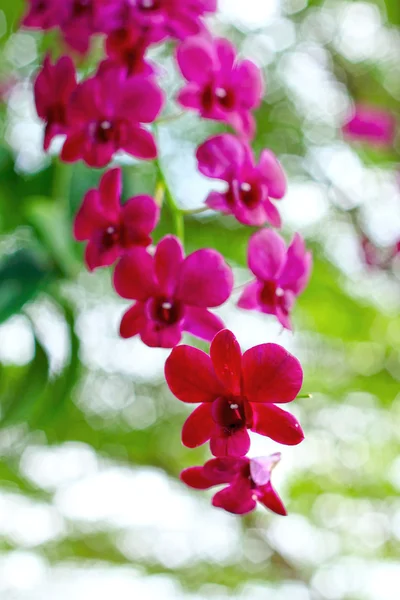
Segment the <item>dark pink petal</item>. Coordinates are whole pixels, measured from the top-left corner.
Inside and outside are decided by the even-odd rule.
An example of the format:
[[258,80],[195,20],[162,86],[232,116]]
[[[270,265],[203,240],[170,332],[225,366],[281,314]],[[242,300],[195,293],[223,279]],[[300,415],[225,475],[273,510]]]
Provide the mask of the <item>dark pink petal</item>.
[[212,418],[211,411],[212,407],[211,403],[204,403],[194,409],[194,410],[184,423],[182,430],[182,443],[189,448],[194,448],[203,444],[209,440],[213,431],[215,428],[215,424]]
[[128,79],[123,90],[123,94],[118,113],[120,117],[125,119],[130,122],[135,123],[135,122],[150,123],[156,119],[162,108],[163,102],[163,93],[156,83],[152,79],[141,76],[136,76]]
[[378,146],[390,146],[393,142],[396,131],[396,119],[390,112],[376,107],[359,104],[357,104],[353,114],[343,128],[343,133],[350,138],[362,140]]
[[113,140],[103,143],[99,143],[88,138],[82,153],[82,157],[86,164],[94,168],[102,168],[108,165],[111,160],[114,153],[118,148]]
[[262,229],[251,236],[248,247],[248,265],[250,269],[256,277],[264,281],[276,280],[284,265],[286,257],[286,246],[284,240],[275,232],[269,229]]
[[207,139],[197,150],[196,155],[200,172],[207,177],[229,181],[237,174],[245,159],[246,151],[244,146],[241,141],[231,134],[223,134]]
[[268,184],[269,196],[276,199],[282,198],[286,192],[286,178],[283,170],[279,162],[274,154],[271,150],[266,149],[261,152],[259,164],[259,169]]
[[211,192],[208,196],[205,202],[208,207],[214,210],[219,211],[226,213],[230,213],[231,209],[227,202],[226,195],[221,193],[215,192]]
[[131,125],[125,127],[123,138],[121,141],[121,149],[131,155],[144,160],[151,160],[156,158],[157,154],[157,150],[154,137],[149,131],[141,127]]
[[55,87],[54,91],[58,97],[66,101],[68,101],[77,84],[76,81],[76,75],[74,63],[69,56],[62,56],[54,66],[54,79]]
[[270,482],[271,474],[272,470],[281,459],[281,453],[277,452],[267,457],[262,457],[254,458],[250,459],[250,474],[253,481],[257,486],[264,486]]
[[222,329],[224,329],[224,323],[219,317],[208,310],[204,308],[191,307],[187,306],[185,312],[185,318],[183,326],[184,331],[186,331],[199,338],[210,342],[216,334]]
[[75,239],[79,241],[87,240],[97,231],[107,227],[109,222],[102,213],[100,202],[99,192],[93,188],[85,194],[82,204],[78,211],[74,221],[73,232]]
[[249,459],[245,457],[225,457],[223,458],[214,458],[207,461],[204,466],[204,473],[207,478],[217,484],[228,483],[235,479],[240,472],[248,465]]
[[260,310],[259,297],[259,293],[262,286],[258,281],[255,281],[246,286],[243,291],[238,301],[237,306],[244,309],[251,310]]
[[242,356],[239,344],[231,331],[225,329],[217,334],[212,341],[210,349],[210,354],[216,375],[231,394],[239,396],[241,392],[241,360]]
[[[292,330],[292,328],[290,316],[286,311],[282,310],[280,306],[278,304],[273,312],[268,312],[268,314],[275,314],[279,321],[283,327],[289,330]],[[287,294],[288,292],[284,293]]]
[[265,203],[259,203],[255,206],[250,208],[242,202],[239,202],[232,207],[232,212],[237,220],[241,223],[252,226],[262,226],[268,221],[268,217],[265,210]]
[[155,254],[155,270],[160,289],[168,296],[174,294],[181,264],[182,264],[184,257],[183,247],[179,239],[172,235],[167,235],[158,243]]
[[85,253],[85,261],[88,268],[91,271],[98,267],[111,266],[118,259],[120,252],[120,248],[116,245],[109,247],[103,245],[95,239],[90,239],[87,245]]
[[215,483],[209,479],[207,477],[204,473],[204,466],[194,466],[186,469],[182,471],[180,475],[180,479],[187,485],[195,489],[207,489],[215,485]]
[[91,31],[85,24],[80,24],[78,20],[78,23],[71,22],[64,25],[62,29],[64,35],[64,39],[67,45],[74,50],[81,54],[86,54],[89,48],[90,43]]
[[268,509],[280,515],[285,516],[287,513],[282,501],[279,496],[270,483],[258,491],[258,501],[264,505]]
[[288,249],[287,254],[286,262],[282,272],[279,278],[279,283],[282,288],[286,288],[290,290],[296,295],[301,293],[307,285],[311,273],[312,263],[312,257],[311,253],[306,251],[304,241],[299,234],[296,233]]
[[182,333],[182,328],[180,322],[168,326],[160,327],[158,323],[147,319],[146,325],[140,334],[143,342],[150,347],[169,348],[173,348],[181,341]]
[[241,136],[247,140],[253,139],[256,129],[256,123],[254,118],[252,114],[247,110],[236,110],[238,111],[227,113],[226,115],[226,119],[233,129],[235,129]]
[[215,494],[212,501],[213,506],[221,508],[233,514],[247,514],[256,508],[256,500],[254,499],[250,485],[246,485],[246,483],[241,480],[238,482],[232,484]]
[[176,54],[176,59],[179,67],[184,78],[191,82],[199,84],[204,84],[209,80],[214,68],[215,59],[212,44],[205,38],[198,36],[190,39],[179,45]]
[[145,195],[132,197],[123,205],[121,213],[121,222],[123,230],[122,240],[121,240],[123,247],[128,248],[135,244],[146,246],[151,243],[151,239],[149,235],[155,227],[159,219],[160,210],[152,197]]
[[79,130],[69,134],[63,145],[60,158],[64,162],[74,162],[82,158],[85,148],[87,140],[87,134],[85,130]]
[[122,172],[120,168],[114,168],[105,172],[100,181],[99,189],[101,204],[105,214],[111,218],[117,220],[121,209],[120,203],[120,199],[122,191]]
[[120,333],[121,337],[125,338],[129,338],[139,334],[144,327],[146,323],[145,310],[145,305],[141,302],[137,302],[125,312],[121,320],[120,327]]
[[263,81],[261,71],[259,67],[249,60],[244,60],[239,63],[234,72],[234,81],[237,85],[240,93],[241,103],[244,108],[251,109],[258,107],[260,105],[263,93]]
[[69,117],[73,125],[87,123],[89,119],[93,119],[93,121],[104,118],[104,109],[100,89],[101,85],[99,79],[95,77],[92,77],[79,84],[73,93],[69,105]]
[[303,374],[299,361],[280,345],[268,343],[256,346],[246,351],[243,356],[242,360],[245,394],[250,402],[264,402],[284,403],[292,401],[298,394],[302,386]]
[[188,84],[178,93],[177,98],[177,102],[185,108],[200,110],[202,105],[201,102],[201,95],[197,87],[192,84]]
[[123,256],[115,268],[113,280],[115,289],[120,296],[124,298],[139,300],[144,301],[157,292],[157,285],[154,270],[154,258],[150,256],[144,248],[133,248],[129,253]]
[[264,201],[263,206],[265,213],[267,217],[267,220],[273,227],[280,228],[282,223],[281,218],[279,212],[274,204],[268,199]]
[[165,376],[169,387],[171,391],[179,400],[189,403],[196,403],[211,402],[223,393],[223,389],[215,375],[210,357],[204,352],[190,346],[184,345],[174,348],[167,360],[165,366]]
[[298,445],[304,438],[304,434],[300,425],[295,417],[289,413],[272,404],[252,403],[253,417],[253,423],[252,430],[262,435],[269,437],[279,443],[287,445]]
[[45,127],[44,135],[43,140],[43,149],[46,153],[47,152],[49,148],[54,137],[63,131],[59,131],[59,127],[58,126],[53,124],[54,123],[47,123]]
[[177,289],[177,294],[184,303],[192,306],[205,307],[215,307],[220,305],[228,299],[231,293],[233,286],[233,276],[231,268],[227,265],[222,255],[215,250],[207,249],[202,249],[193,253],[186,258],[181,266],[180,277]]
[[213,434],[210,441],[210,449],[213,455],[219,457],[241,457],[246,455],[250,448],[250,438],[246,428],[245,427],[231,432],[220,427]]
[[231,76],[231,72],[236,58],[236,52],[235,48],[231,42],[225,38],[220,38],[215,41],[215,48],[216,52],[220,65],[220,72],[224,75]]

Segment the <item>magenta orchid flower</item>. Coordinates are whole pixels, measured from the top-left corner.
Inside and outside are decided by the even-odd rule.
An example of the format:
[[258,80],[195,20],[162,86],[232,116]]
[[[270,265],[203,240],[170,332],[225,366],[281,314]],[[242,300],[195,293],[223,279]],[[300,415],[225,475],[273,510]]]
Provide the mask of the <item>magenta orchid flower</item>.
[[71,48],[82,54],[88,52],[91,36],[97,33],[107,33],[117,26],[117,19],[120,9],[120,1],[112,0],[30,0],[28,10],[21,23],[28,28],[47,30],[58,27],[61,31],[66,42]]
[[272,151],[266,149],[261,152],[259,163],[256,164],[253,153],[249,145],[241,141],[231,134],[222,134],[208,139],[198,148],[197,153],[198,168],[202,174],[208,177],[225,181],[228,185],[228,189],[224,192],[211,192],[205,202],[210,208],[227,214],[231,214],[240,222],[246,225],[260,226],[268,222],[275,227],[281,227],[281,219],[279,213],[271,199],[281,199],[286,191],[286,182],[284,173],[282,168]]
[[61,153],[61,159],[66,162],[72,162],[82,159],[91,167],[105,167],[117,151],[122,150],[138,158],[145,159],[155,159],[157,152],[154,136],[141,124],[154,122],[163,105],[163,95],[160,89],[152,79],[141,76],[127,78],[123,69],[104,69],[95,76],[79,84],[71,97],[69,108],[67,137]]
[[396,118],[388,111],[375,107],[357,104],[351,117],[342,129],[346,137],[356,140],[364,141],[377,146],[387,147],[392,145],[396,131]]
[[70,2],[66,1],[61,3],[57,0],[28,0],[28,9],[22,20],[22,25],[28,28],[43,30],[47,30],[59,26],[68,19],[70,6]]
[[178,101],[183,107],[195,110],[204,118],[225,122],[230,125],[238,132],[248,138],[254,137],[255,123],[250,111],[256,108],[260,105],[263,92],[263,83],[260,69],[250,60],[237,61],[235,47],[225,39],[214,39],[204,35],[185,40],[177,49],[177,62],[182,74],[189,83],[179,92]]
[[112,265],[120,256],[133,247],[138,246],[146,247],[152,242],[150,235],[158,222],[160,210],[152,197],[145,195],[132,197],[125,204],[121,205],[120,200],[122,185],[122,174],[119,167],[106,172],[101,178],[99,189],[91,189],[86,194],[74,222],[74,237],[79,241],[88,240],[85,255],[85,261],[90,271],[98,267]]
[[107,37],[105,46],[108,58],[101,64],[101,68],[112,66],[118,66],[124,68],[128,77],[135,75],[142,75],[147,76],[154,73],[155,69],[151,63],[145,59],[145,54],[149,44],[147,38],[139,28],[126,26],[118,29],[110,33]]
[[273,343],[259,345],[248,350],[242,355],[239,344],[232,332],[223,329],[212,340],[209,354],[185,344],[174,348],[165,364],[165,377],[171,392],[180,400],[187,403],[201,403],[187,419],[182,429],[182,443],[192,449],[210,440],[210,449],[214,456],[244,456],[250,447],[249,429],[283,444],[295,445],[301,442],[304,436],[301,427],[293,415],[277,407],[274,403],[286,403],[295,399],[301,389],[303,374],[299,361],[282,347]]
[[248,264],[250,269],[258,279],[247,285],[238,301],[238,306],[245,309],[258,311],[276,316],[284,328],[291,329],[290,314],[297,296],[305,289],[310,277],[312,265],[312,254],[306,250],[304,242],[300,235],[296,233],[288,249],[283,240],[275,231],[264,229],[252,235],[250,239],[248,249]]
[[270,510],[280,515],[287,515],[286,510],[280,498],[271,484],[271,473],[276,464],[280,461],[281,453],[276,453],[268,457],[252,458],[245,457],[241,458],[233,458],[229,457],[212,459],[206,462],[204,466],[190,467],[181,472],[180,479],[190,487],[202,490],[218,485],[229,484],[225,488],[215,494],[212,501],[213,506],[221,508],[231,513],[240,515],[249,513],[255,509],[258,502]]
[[75,69],[72,60],[67,56],[62,56],[53,66],[48,55],[44,60],[43,66],[36,79],[34,85],[34,92],[37,114],[46,123],[43,146],[45,151],[47,151],[53,138],[57,135],[67,133],[68,129],[67,108],[71,95],[77,86]]
[[122,2],[122,17],[123,23],[131,23],[142,30],[152,44],[166,39],[173,38],[181,40],[199,33],[204,30],[203,17],[216,11],[217,5],[217,0],[138,0],[134,1],[126,0]]
[[120,336],[127,338],[139,334],[144,343],[152,347],[172,348],[180,341],[184,330],[204,340],[210,341],[218,331],[224,327],[222,320],[207,309],[211,307],[216,307],[224,303],[230,295],[233,285],[233,276],[230,268],[219,253],[210,249],[201,249],[184,258],[182,246],[176,237],[169,235],[160,240],[153,257],[142,248],[135,248],[121,258],[114,271],[114,285],[118,294],[124,298],[136,300],[135,304],[124,314],[120,327]]

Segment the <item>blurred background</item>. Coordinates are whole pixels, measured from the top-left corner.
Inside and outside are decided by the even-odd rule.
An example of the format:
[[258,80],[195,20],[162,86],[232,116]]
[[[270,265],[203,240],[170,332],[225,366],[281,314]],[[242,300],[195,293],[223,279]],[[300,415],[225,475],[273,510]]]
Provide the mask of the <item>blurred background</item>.
[[[147,348],[139,341],[118,338],[119,319],[127,305],[112,291],[109,269],[87,274],[82,262],[83,247],[72,242],[71,222],[86,190],[97,184],[101,173],[79,164],[71,167],[57,162],[57,142],[48,156],[41,151],[43,127],[35,115],[31,81],[49,47],[55,55],[64,52],[56,35],[17,30],[24,8],[22,0],[0,0],[0,598],[6,600],[170,599],[177,600],[398,600],[400,579],[400,260],[391,252],[400,238],[399,135],[392,145],[380,146],[342,138],[341,127],[358,102],[399,115],[400,83],[400,3],[396,0],[362,2],[334,0],[220,0],[220,14],[210,21],[214,32],[229,37],[264,70],[268,90],[258,114],[257,151],[266,146],[276,151],[289,177],[289,192],[280,205],[286,240],[299,230],[314,253],[313,279],[294,310],[294,333],[283,331],[273,318],[235,309],[235,301],[217,310],[245,348],[270,340],[284,345],[299,357],[306,373],[303,391],[313,397],[296,401],[290,408],[300,419],[307,438],[299,447],[284,447],[255,435],[251,454],[257,456],[282,449],[282,461],[272,476],[290,514],[283,519],[260,509],[243,519],[210,507],[211,493],[190,491],[177,480],[181,468],[206,461],[209,449],[187,450],[180,445],[180,429],[189,409],[171,396],[163,380],[163,367],[168,351]],[[188,115],[158,124],[162,167],[178,204],[190,209],[201,205],[212,183],[196,173],[194,153],[197,144],[221,128]],[[185,219],[185,245],[188,252],[205,246],[218,248],[233,266],[238,284],[248,280],[245,245],[252,230],[211,212]],[[140,192],[154,193],[154,166],[123,158],[117,161],[124,166],[124,198]],[[181,83],[173,67],[170,45],[155,49],[152,56],[162,64],[161,82],[171,100],[165,114],[179,112],[172,99]],[[164,208],[156,239],[173,229],[173,218]],[[367,258],[365,240],[376,255],[387,257],[381,262]],[[91,70],[90,58],[81,63],[82,74]]]

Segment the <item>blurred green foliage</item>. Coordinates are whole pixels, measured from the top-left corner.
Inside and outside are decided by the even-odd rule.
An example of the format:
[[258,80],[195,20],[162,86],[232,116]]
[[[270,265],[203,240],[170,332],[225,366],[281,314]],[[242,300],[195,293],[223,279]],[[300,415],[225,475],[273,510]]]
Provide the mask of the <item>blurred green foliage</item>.
[[[36,485],[21,471],[20,456],[32,442],[54,447],[72,441],[88,445],[103,459],[119,465],[157,467],[175,480],[181,468],[206,459],[208,450],[186,451],[179,442],[184,413],[182,406],[176,407],[163,383],[127,382],[124,375],[95,368],[82,354],[81,315],[93,296],[107,304],[114,298],[109,283],[109,274],[83,276],[82,248],[71,239],[72,218],[86,190],[97,183],[101,174],[80,165],[69,168],[50,158],[39,170],[30,174],[19,168],[15,149],[10,148],[6,134],[0,148],[0,323],[23,316],[34,341],[31,360],[21,366],[6,361],[0,367],[0,481],[2,489],[28,498],[52,501],[52,494]],[[334,199],[317,232],[311,232],[308,242],[314,253],[314,277],[295,309],[295,344],[305,366],[305,391],[313,393],[313,398],[297,401],[312,457],[304,464],[297,464],[284,490],[289,512],[303,516],[310,525],[324,532],[339,531],[341,549],[338,554],[398,562],[398,535],[389,528],[382,543],[370,546],[333,523],[335,510],[344,503],[357,513],[359,501],[368,502],[368,511],[389,517],[399,510],[398,489],[388,475],[399,453],[400,316],[364,291],[368,289],[340,268],[325,245],[325,232],[341,223],[353,227],[353,219]],[[285,55],[297,49],[277,51],[265,70],[270,92],[257,115],[259,133],[254,144],[258,151],[266,145],[278,153],[294,181],[311,181],[305,159],[312,146],[306,121],[311,117],[299,108],[295,96],[278,76]],[[257,564],[245,559],[241,564],[218,565],[209,560],[174,569],[156,560],[139,559],[133,562],[147,573],[168,573],[189,589],[197,590],[204,583],[215,583],[232,590],[251,580],[266,582],[294,579],[311,585],[318,565],[305,566],[288,556],[266,535],[257,541],[269,551],[268,559]],[[327,54],[326,68],[332,80],[345,88],[353,99],[382,105],[399,114],[399,94],[390,93],[385,61],[353,62],[339,51],[331,38],[317,43]],[[204,246],[219,249],[234,267],[246,267],[246,245],[252,231],[226,219],[205,216],[184,218],[185,244],[188,252]],[[52,562],[91,560],[123,565],[131,562],[116,545],[112,531],[85,532],[70,528],[61,539],[42,544],[38,550]],[[147,427],[131,427],[117,409],[90,411],[85,398],[97,392],[92,380],[106,382],[112,376],[123,382],[136,394],[156,398],[157,418]],[[59,370],[52,369],[50,351],[34,309],[48,303],[65,328],[68,353]],[[334,10],[342,2],[309,0],[300,11],[290,9],[297,4],[288,0],[282,4],[299,37],[297,51],[317,42],[303,33],[309,18]],[[124,197],[140,191],[152,193],[157,179],[156,166],[135,165],[124,168]],[[356,150],[366,166],[396,170],[400,155],[396,146],[388,152],[364,147]],[[0,48],[5,48],[17,27],[23,2],[3,0],[0,9],[8,26],[0,41]],[[40,50],[36,59],[19,68],[5,51],[0,60],[0,74],[30,78],[41,60]],[[400,26],[400,6],[397,0],[372,2],[379,7],[386,30]],[[259,513],[243,519],[243,537],[266,529],[270,518]],[[165,202],[155,239],[177,228],[176,215]],[[179,124],[172,126],[176,138],[204,139],[205,126],[189,132]],[[399,298],[399,282],[395,273],[383,281],[375,273],[377,287],[381,284]],[[240,45],[248,38],[248,32],[228,29]],[[333,498],[335,507],[318,512],[319,502]],[[6,538],[0,545],[4,553],[19,545]],[[7,134],[7,113],[3,106],[0,115],[1,129]],[[343,592],[343,600],[361,600],[367,596]],[[321,180],[327,198],[336,188]],[[35,34],[39,50],[47,44]],[[313,598],[326,598],[313,588]],[[333,139],[340,140],[340,134],[334,130]]]

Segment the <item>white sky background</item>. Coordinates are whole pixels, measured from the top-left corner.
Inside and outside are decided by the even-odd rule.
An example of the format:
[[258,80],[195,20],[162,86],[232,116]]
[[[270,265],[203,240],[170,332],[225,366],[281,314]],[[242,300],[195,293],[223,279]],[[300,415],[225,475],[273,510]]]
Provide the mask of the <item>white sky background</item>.
[[[26,476],[38,485],[55,493],[54,505],[38,504],[5,492],[0,493],[0,534],[18,543],[21,549],[0,557],[0,598],[6,600],[86,600],[91,599],[190,600],[227,598],[222,591],[208,589],[199,595],[184,594],[171,579],[164,577],[144,577],[140,571],[128,568],[89,568],[73,565],[50,568],[40,555],[40,542],[59,539],[71,524],[88,531],[100,527],[115,531],[119,549],[129,558],[151,556],[170,567],[185,565],[197,559],[213,558],[222,564],[251,550],[242,547],[238,519],[210,507],[208,494],[193,494],[155,469],[127,469],[101,463],[90,448],[76,444],[68,444],[58,450],[32,446],[22,456],[21,467]],[[398,565],[343,558],[339,536],[312,527],[302,516],[292,514],[285,519],[265,517],[265,535],[289,558],[314,569],[313,588],[330,599],[338,600],[351,589],[367,600],[398,600]],[[124,303],[112,300],[98,304],[92,296],[78,323],[83,343],[83,358],[89,366],[146,380],[161,378],[166,351],[147,348],[138,340],[119,340],[114,332]],[[313,159],[320,161],[329,156],[329,174],[350,192],[375,217],[377,212],[374,200],[383,183],[387,192],[379,207],[381,221],[377,221],[375,236],[387,244],[400,228],[399,220],[392,220],[394,203],[400,199],[393,181],[383,173],[368,173],[368,190],[364,186],[366,172],[352,151],[343,145],[332,143],[323,148],[316,144]],[[334,130],[348,107],[348,100],[329,78],[320,57],[304,47],[302,52],[288,53],[282,66],[284,79],[305,110],[310,103],[320,119]],[[248,48],[266,47],[265,57],[296,43],[296,38],[290,22],[281,14],[278,0],[221,0],[221,22],[232,22],[249,33]],[[393,41],[384,36],[376,11],[367,4],[355,2],[345,6],[337,45],[355,61],[384,54],[383,60],[392,52]],[[291,181],[288,194],[281,206],[283,219],[292,228],[313,235],[329,211],[329,201],[323,188],[316,183]],[[8,139],[17,151],[19,169],[35,170],[43,164],[44,157],[37,152],[42,133],[40,125],[33,122],[33,110],[23,89],[14,96],[14,120],[7,133]],[[244,348],[267,340],[276,341],[295,351],[293,336],[271,321],[228,306],[220,310],[228,327],[233,327]],[[195,172],[193,149],[188,143],[188,152],[175,153],[174,140],[169,138],[170,152],[178,157],[170,163],[170,176],[180,202],[196,207],[202,202],[210,184]],[[24,363],[29,360],[33,347],[28,325],[21,316],[0,327],[0,359],[6,362]],[[231,598],[245,600],[312,600],[309,591],[301,584],[284,582],[278,589],[267,586],[249,587]],[[351,236],[345,231],[333,230],[326,245],[332,257],[350,276],[360,271],[360,265]],[[274,472],[276,487],[284,494],[285,475],[303,461],[312,461],[316,446],[312,440],[298,448],[284,448],[284,461]],[[382,541],[389,525],[371,513],[367,524],[354,520],[343,525],[354,529],[360,543]],[[62,360],[62,326],[43,308],[42,318],[48,344],[57,360]],[[21,56],[34,55],[35,47],[29,34],[18,34],[7,50],[21,64]],[[254,454],[263,454],[276,449],[276,445],[258,437],[254,439]],[[400,511],[392,524],[400,540]],[[291,3],[298,11],[305,5],[302,0]],[[192,172],[190,180],[179,177],[182,172]],[[333,448],[326,447],[328,465]],[[398,470],[392,474],[400,487]],[[344,247],[334,242],[339,234]],[[329,563],[320,568],[321,556]],[[378,421],[383,417],[372,412],[372,417]],[[352,169],[342,169],[350,160]],[[347,417],[348,424],[353,422],[354,414]],[[385,302],[390,294],[385,287]]]

